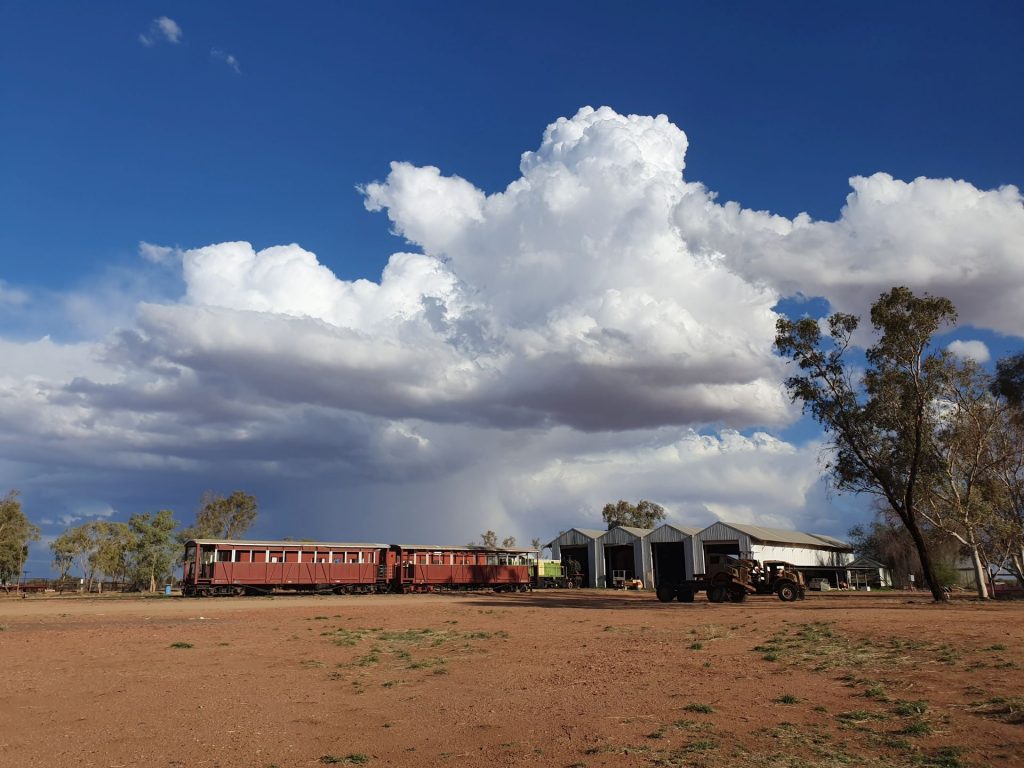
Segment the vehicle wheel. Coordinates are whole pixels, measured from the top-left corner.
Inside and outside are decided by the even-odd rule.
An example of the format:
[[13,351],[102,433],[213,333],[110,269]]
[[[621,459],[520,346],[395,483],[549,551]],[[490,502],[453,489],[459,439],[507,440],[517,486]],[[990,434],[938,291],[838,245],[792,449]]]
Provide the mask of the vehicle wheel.
[[734,603],[741,603],[746,599],[747,595],[746,591],[741,588],[737,588],[729,593],[729,600]]
[[679,602],[690,603],[694,602],[694,598],[695,596],[693,591],[688,589],[680,589],[676,595]]
[[709,601],[713,603],[721,603],[725,601],[727,597],[727,589],[721,585],[713,585],[708,588],[707,596]]
[[670,602],[675,598],[676,594],[675,588],[667,585],[660,585],[655,592],[658,600],[665,603]]
[[785,602],[791,602],[796,600],[798,596],[798,591],[795,585],[787,582],[782,584],[777,587],[777,592],[779,599]]

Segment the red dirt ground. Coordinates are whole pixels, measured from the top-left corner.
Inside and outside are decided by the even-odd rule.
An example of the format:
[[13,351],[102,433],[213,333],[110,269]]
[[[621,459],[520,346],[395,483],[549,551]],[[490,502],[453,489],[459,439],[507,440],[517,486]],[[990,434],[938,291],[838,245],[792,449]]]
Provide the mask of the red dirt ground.
[[1024,603],[981,604],[963,599],[942,607],[908,595],[814,595],[799,604],[758,597],[741,604],[659,604],[651,595],[587,590],[507,594],[195,599],[50,598],[0,599],[0,766],[299,767],[337,763],[394,766],[785,766],[805,768],[840,766],[1024,766]]

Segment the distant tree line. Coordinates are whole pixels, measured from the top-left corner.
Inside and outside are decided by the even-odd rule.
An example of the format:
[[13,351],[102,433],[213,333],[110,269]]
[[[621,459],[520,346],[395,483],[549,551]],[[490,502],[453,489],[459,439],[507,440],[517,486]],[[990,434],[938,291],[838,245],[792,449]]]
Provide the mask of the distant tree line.
[[[233,539],[243,535],[254,523],[258,513],[256,497],[238,490],[225,497],[209,491],[203,494],[193,525],[182,528],[170,510],[132,514],[126,522],[95,520],[68,528],[49,545],[60,582],[65,583],[73,569],[81,573],[88,591],[98,588],[103,579],[120,583],[127,589],[155,591],[171,578],[185,541],[195,538]],[[22,509],[18,491],[12,491],[0,501],[0,582],[8,587],[19,581],[27,555],[29,542],[39,540],[39,528],[29,521]]]

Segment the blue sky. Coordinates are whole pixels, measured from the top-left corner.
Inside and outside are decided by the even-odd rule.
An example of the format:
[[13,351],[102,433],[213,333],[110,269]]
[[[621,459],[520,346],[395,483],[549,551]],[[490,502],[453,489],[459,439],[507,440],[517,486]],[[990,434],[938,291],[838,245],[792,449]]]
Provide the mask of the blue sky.
[[[169,506],[187,520],[202,489],[255,488],[266,503],[261,534],[387,537],[435,532],[458,541],[487,526],[527,537],[579,523],[606,496],[654,496],[695,521],[729,515],[843,534],[851,521],[816,483],[816,427],[784,411],[766,330],[750,331],[770,308],[824,310],[786,299],[799,290],[851,312],[896,280],[921,290],[954,292],[965,323],[947,338],[983,342],[994,358],[1023,346],[1020,198],[1004,187],[1024,181],[1022,9],[1015,3],[532,3],[139,3],[6,3],[0,10],[0,342],[10,360],[0,467],[51,535],[66,522]],[[716,491],[739,465],[757,477],[800,475],[794,494],[746,485],[731,497]],[[662,193],[672,200],[671,226],[650,242],[645,215],[658,222]],[[513,181],[534,191],[517,193],[516,213],[499,210],[498,197]],[[851,177],[867,177],[844,215]],[[166,249],[158,260],[140,256],[142,241]],[[722,464],[694,464],[712,445]],[[252,253],[229,250],[232,240],[251,243]],[[747,467],[730,452],[764,458]],[[627,118],[666,115],[670,125]],[[800,228],[801,211],[821,226]]]
[[[493,192],[517,176],[518,153],[536,143],[539,127],[586,104],[611,106],[621,113],[668,114],[691,138],[687,175],[749,208],[833,218],[848,191],[847,177],[884,169],[901,179],[923,176],[966,178],[984,189],[1021,180],[1024,162],[1019,132],[1024,106],[1018,95],[1024,64],[1019,51],[1024,15],[1017,3],[787,4],[653,3],[392,3],[140,3],[7,3],[2,12],[3,173],[0,200],[8,219],[0,235],[7,281],[67,288],[111,263],[133,259],[138,240],[191,246],[240,237],[261,246],[296,241],[315,252],[341,277],[376,277],[395,244],[378,216],[367,215],[354,185],[383,177],[392,159],[439,166]],[[173,16],[184,32],[180,43],[142,47],[137,39],[154,17]],[[230,52],[242,64],[240,77],[209,54],[214,47]]]

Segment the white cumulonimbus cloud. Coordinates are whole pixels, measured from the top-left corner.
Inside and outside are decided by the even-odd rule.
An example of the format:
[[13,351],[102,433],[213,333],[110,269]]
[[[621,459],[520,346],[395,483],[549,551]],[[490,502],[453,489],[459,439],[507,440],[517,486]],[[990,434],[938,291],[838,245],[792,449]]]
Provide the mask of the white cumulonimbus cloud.
[[[374,515],[347,519],[357,533],[459,531],[482,520],[502,521],[507,533],[544,535],[540,525],[568,527],[606,499],[649,497],[696,518],[726,517],[824,529],[829,515],[808,505],[819,474],[817,442],[798,447],[759,432],[748,436],[732,431],[783,426],[797,417],[781,386],[785,365],[772,353],[777,301],[795,293],[826,297],[836,308],[863,314],[876,295],[896,284],[951,297],[965,323],[1015,334],[1024,324],[1024,210],[1016,187],[981,191],[965,181],[927,179],[902,182],[883,174],[851,180],[853,190],[835,222],[781,217],[717,201],[712,191],[683,177],[688,138],[665,117],[623,116],[610,109],[584,109],[547,127],[538,149],[522,154],[520,177],[493,195],[436,168],[393,163],[387,176],[362,188],[368,210],[382,212],[410,246],[391,256],[379,280],[341,280],[312,253],[295,244],[256,249],[242,241],[179,250],[142,242],[139,253],[150,262],[181,265],[182,299],[139,304],[132,324],[107,339],[65,351],[46,341],[27,350],[0,380],[0,449],[30,461],[54,461],[155,478],[176,472],[208,485],[211,464],[254,486],[301,487],[310,508],[328,510],[332,492]],[[978,355],[978,342],[956,342],[950,351]]]

